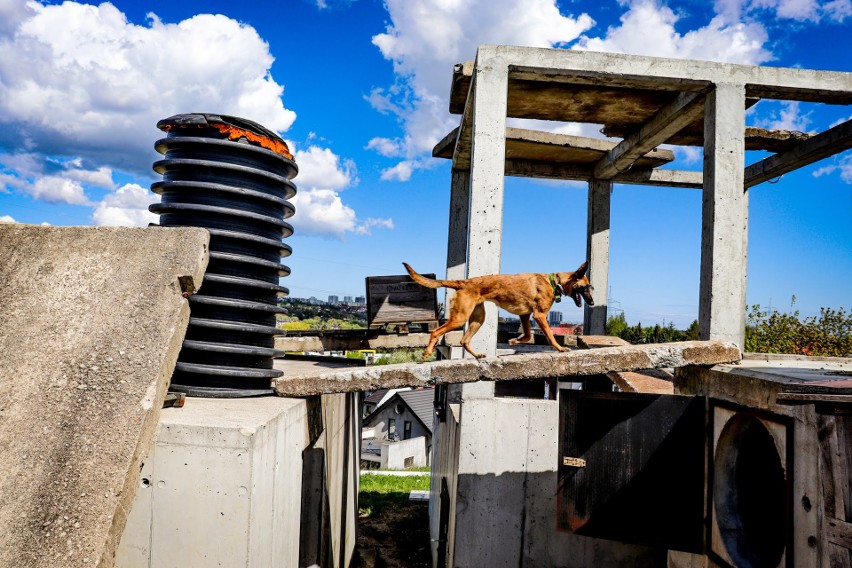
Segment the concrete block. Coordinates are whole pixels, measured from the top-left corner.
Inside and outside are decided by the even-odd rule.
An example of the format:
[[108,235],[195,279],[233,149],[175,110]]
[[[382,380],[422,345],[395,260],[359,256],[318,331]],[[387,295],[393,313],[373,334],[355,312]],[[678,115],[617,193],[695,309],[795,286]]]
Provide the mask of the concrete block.
[[164,397],[188,323],[189,309],[177,278],[187,276],[199,287],[206,266],[209,234],[204,229],[40,227],[5,223],[0,228],[0,380],[0,567],[112,566],[114,551],[139,481],[140,465],[152,439]]
[[299,557],[300,513],[302,490],[302,453],[308,443],[306,402],[302,400],[265,397],[249,399],[211,399],[189,398],[184,408],[163,410],[152,452],[142,470],[142,479],[118,551],[116,565],[122,568],[187,568],[217,566],[260,568],[271,566],[297,566]]

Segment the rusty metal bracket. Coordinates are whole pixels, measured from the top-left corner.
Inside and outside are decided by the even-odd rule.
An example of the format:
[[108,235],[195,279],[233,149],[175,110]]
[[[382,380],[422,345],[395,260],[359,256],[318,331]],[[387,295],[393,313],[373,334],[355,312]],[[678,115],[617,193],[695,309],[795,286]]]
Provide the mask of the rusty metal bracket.
[[192,276],[187,275],[183,276],[179,276],[178,281],[183,297],[187,298],[192,295],[197,291]]
[[581,458],[564,456],[563,459],[563,464],[564,466],[581,468],[586,466],[586,460]]
[[168,392],[165,397],[163,404],[163,408],[172,407],[181,408],[184,406],[186,398],[186,394],[179,392]]

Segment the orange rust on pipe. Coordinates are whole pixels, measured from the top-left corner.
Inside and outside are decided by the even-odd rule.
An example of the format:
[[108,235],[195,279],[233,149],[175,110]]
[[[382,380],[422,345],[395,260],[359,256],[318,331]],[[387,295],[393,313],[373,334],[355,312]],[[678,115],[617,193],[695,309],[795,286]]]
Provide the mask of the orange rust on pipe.
[[276,153],[282,154],[289,159],[293,160],[293,155],[290,153],[287,145],[284,141],[272,139],[268,137],[259,135],[246,130],[228,124],[218,123],[210,123],[210,125],[218,130],[224,135],[227,135],[230,140],[237,140],[244,137],[249,141],[256,143],[263,147]]
[[[287,145],[283,140],[276,140],[266,136],[259,135],[250,131],[227,124],[215,122],[209,122],[208,125],[216,129],[222,134],[228,136],[229,140],[237,140],[243,138],[271,151],[282,155],[293,161],[293,155],[291,154]],[[166,132],[171,131],[176,125],[167,124],[160,127]],[[178,126],[182,128],[186,126]]]

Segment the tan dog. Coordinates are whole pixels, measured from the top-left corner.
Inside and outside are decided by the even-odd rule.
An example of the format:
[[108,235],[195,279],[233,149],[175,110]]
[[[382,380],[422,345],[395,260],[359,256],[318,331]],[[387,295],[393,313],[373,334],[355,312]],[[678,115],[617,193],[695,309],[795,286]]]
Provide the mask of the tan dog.
[[432,332],[429,342],[423,354],[424,359],[431,355],[439,338],[446,333],[461,327],[469,320],[469,325],[461,341],[461,346],[475,357],[480,358],[486,355],[472,351],[470,342],[485,320],[484,301],[490,301],[507,311],[520,316],[524,333],[508,343],[513,344],[524,343],[531,340],[530,317],[535,319],[551,346],[560,351],[568,350],[558,344],[545,318],[554,301],[559,301],[562,294],[572,297],[578,307],[582,307],[581,298],[590,306],[594,305],[589,281],[585,274],[588,264],[584,262],[576,271],[547,274],[529,273],[510,275],[489,275],[460,280],[432,280],[417,273],[408,264],[403,263],[414,282],[429,288],[447,287],[457,290],[451,301],[448,320]]

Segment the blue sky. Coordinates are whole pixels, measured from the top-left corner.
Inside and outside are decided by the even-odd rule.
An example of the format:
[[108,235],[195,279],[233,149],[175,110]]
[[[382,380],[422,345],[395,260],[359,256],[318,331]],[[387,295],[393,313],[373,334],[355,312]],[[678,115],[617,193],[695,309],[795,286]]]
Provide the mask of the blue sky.
[[[766,65],[852,71],[852,0],[593,1],[511,0],[262,0],[239,2],[214,0],[118,1],[108,4],[0,1],[0,220],[49,225],[145,225],[154,219],[146,210],[156,197],[150,190],[158,119],[182,112],[216,112],[249,118],[280,132],[293,148],[300,168],[291,258],[292,275],[282,281],[294,297],[363,295],[365,276],[401,273],[404,260],[422,272],[445,271],[450,162],[430,158],[429,149],[459,121],[446,110],[453,63],[473,59],[478,44],[490,43],[588,49]],[[852,157],[848,152],[750,190],[748,301],[788,311],[793,294],[803,315],[817,314],[820,306],[852,308]],[[701,197],[699,191],[616,185],[612,203],[610,295],[613,307],[624,310],[630,322],[687,324],[697,317]],[[586,191],[584,184],[506,179],[502,273],[573,270],[585,255]],[[764,101],[746,116],[749,125],[819,132],[852,116],[852,108]],[[701,169],[700,152],[676,148],[677,168]],[[559,307],[568,321],[581,321],[581,311],[563,303]],[[566,133],[586,133],[583,126],[546,124],[547,128]]]

